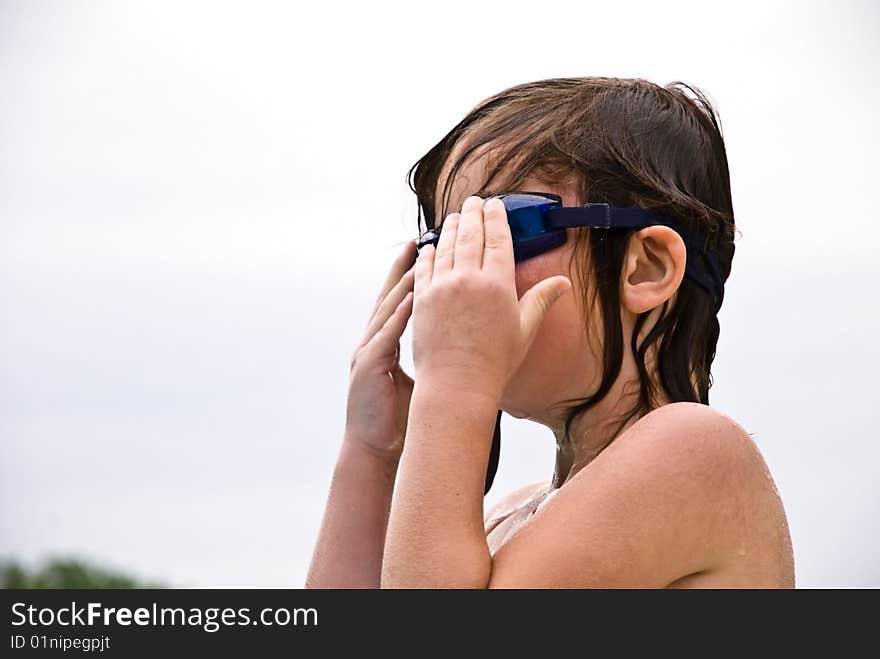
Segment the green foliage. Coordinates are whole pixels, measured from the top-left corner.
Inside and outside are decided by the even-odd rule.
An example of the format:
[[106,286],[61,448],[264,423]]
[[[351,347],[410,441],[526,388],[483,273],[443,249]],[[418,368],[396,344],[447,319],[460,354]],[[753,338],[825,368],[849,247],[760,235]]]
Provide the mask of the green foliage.
[[42,567],[30,569],[13,560],[0,561],[0,587],[5,589],[20,588],[46,589],[81,588],[110,589],[161,588],[160,585],[139,582],[130,576],[74,558],[54,558],[47,561]]

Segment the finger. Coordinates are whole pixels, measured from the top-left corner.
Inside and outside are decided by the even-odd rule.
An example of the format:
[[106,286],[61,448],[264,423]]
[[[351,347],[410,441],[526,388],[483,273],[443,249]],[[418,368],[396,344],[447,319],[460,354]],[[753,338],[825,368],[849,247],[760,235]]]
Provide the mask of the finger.
[[437,246],[436,255],[434,259],[433,272],[436,275],[452,270],[454,263],[454,254],[456,238],[460,217],[460,213],[452,213],[446,217],[441,228],[440,238]]
[[527,291],[520,300],[521,328],[522,344],[525,350],[530,346],[547,314],[555,302],[564,294],[573,288],[571,282],[566,276],[553,276],[538,282]]
[[396,364],[399,357],[399,343],[412,312],[413,293],[409,291],[380,329],[376,333],[369,345],[370,354],[376,357],[388,358],[390,364]]
[[430,286],[433,277],[433,273],[435,266],[435,258],[436,249],[431,243],[422,248],[416,261],[414,269],[414,295],[422,295]]
[[414,284],[415,272],[415,268],[410,268],[401,278],[379,305],[369,323],[365,332],[362,345],[366,344],[385,323],[394,312],[399,303],[404,299],[408,292],[413,290]]
[[511,232],[505,207],[502,201],[496,197],[486,201],[483,208],[485,237],[483,259],[483,269],[490,268],[503,273],[504,277],[513,277],[515,273],[515,267]]
[[378,295],[371,314],[374,315],[379,306],[406,271],[410,269],[414,263],[418,253],[415,240],[409,240],[395,259]]
[[[412,291],[409,291],[397,306],[395,310],[377,334],[385,338],[392,338],[395,344],[394,350],[399,351],[399,340],[405,329],[412,310],[414,295]],[[399,357],[399,352],[395,352]]]
[[465,270],[479,270],[482,266],[482,262],[484,246],[483,209],[483,199],[477,196],[469,196],[463,204],[455,244],[454,268]]

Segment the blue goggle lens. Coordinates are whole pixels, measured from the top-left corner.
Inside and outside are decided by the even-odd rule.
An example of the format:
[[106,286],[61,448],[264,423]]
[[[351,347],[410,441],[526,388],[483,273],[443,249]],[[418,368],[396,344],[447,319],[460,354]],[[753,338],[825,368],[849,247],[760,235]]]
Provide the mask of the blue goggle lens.
[[[519,261],[529,258],[563,245],[566,239],[565,229],[547,229],[545,218],[546,212],[552,208],[561,207],[563,201],[558,196],[544,193],[519,192],[496,195],[504,203],[513,241],[514,260]],[[435,229],[427,232],[419,239],[418,249],[429,243],[437,247],[440,231]]]

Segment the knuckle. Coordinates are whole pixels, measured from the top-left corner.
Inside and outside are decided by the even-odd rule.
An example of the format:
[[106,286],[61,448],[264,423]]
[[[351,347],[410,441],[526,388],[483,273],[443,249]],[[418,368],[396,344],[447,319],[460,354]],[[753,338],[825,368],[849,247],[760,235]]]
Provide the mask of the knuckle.
[[483,285],[485,291],[494,298],[499,298],[507,293],[508,289],[508,285],[504,282],[496,278],[487,278]]
[[507,292],[513,285],[513,281],[496,275],[488,278],[488,284],[493,292]]
[[468,290],[470,277],[469,277],[460,271],[453,271],[446,279],[445,283],[447,288],[456,291]]
[[491,233],[493,234],[487,234],[485,238],[485,246],[490,249],[499,249],[505,246],[507,242],[506,237],[502,234]]
[[455,302],[457,298],[464,296],[469,297],[486,295],[487,291],[490,295],[501,294],[505,289],[503,283],[492,277],[488,277],[478,272],[463,272],[453,270],[435,279],[429,291],[424,294],[421,298],[416,300],[416,305],[425,304],[441,304]]
[[538,306],[542,314],[546,314],[550,308],[550,302],[544,297],[542,296],[537,299]]
[[480,236],[480,232],[472,228],[460,228],[457,234],[457,238],[456,242],[459,243],[469,244],[477,241]]
[[413,302],[413,318],[420,318],[424,312],[432,308],[432,297],[429,293],[425,295],[417,298]]
[[450,279],[450,284],[457,293],[471,294],[479,292],[484,289],[485,283],[482,277],[474,273],[455,273]]

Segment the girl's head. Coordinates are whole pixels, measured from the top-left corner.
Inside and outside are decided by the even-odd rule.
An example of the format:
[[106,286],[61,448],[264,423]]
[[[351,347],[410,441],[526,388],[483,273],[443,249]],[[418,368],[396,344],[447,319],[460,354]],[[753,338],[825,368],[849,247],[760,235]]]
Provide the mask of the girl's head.
[[[565,207],[600,201],[618,207],[635,206],[659,210],[706,239],[720,266],[723,281],[729,276],[734,249],[734,222],[726,153],[716,114],[702,92],[679,82],[662,87],[640,79],[561,78],[522,84],[496,94],[477,106],[409,170],[409,183],[419,199],[419,231],[440,225],[448,213],[458,211],[465,197],[515,191],[552,192],[562,197]],[[516,285],[520,296],[537,281],[559,273],[571,278],[575,295],[564,296],[552,307],[526,359],[504,393],[502,409],[518,417],[528,417],[562,429],[567,437],[572,421],[610,395],[626,395],[632,402],[620,418],[620,428],[630,420],[666,402],[686,401],[707,403],[719,327],[715,304],[709,293],[684,275],[687,253],[681,237],[669,227],[655,226],[640,230],[567,229],[567,244],[516,264]]]

